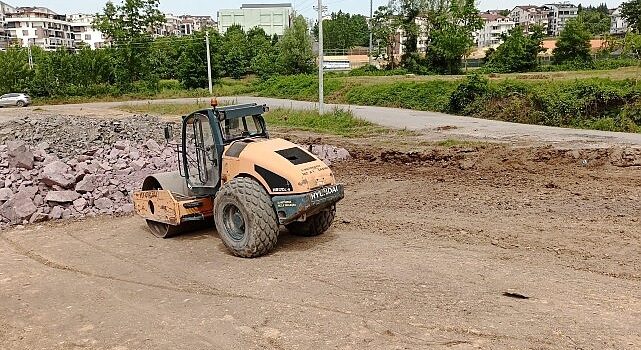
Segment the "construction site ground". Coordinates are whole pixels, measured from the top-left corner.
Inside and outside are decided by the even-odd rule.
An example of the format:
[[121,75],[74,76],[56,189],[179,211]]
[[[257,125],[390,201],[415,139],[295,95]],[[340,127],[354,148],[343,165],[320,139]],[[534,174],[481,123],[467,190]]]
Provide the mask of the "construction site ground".
[[[603,150],[564,150],[520,142],[519,146],[466,144],[444,148],[422,143],[397,145],[386,139],[349,140],[328,139],[351,150],[355,160],[333,164],[338,180],[346,184],[346,198],[339,204],[336,222],[328,233],[314,238],[295,237],[283,230],[276,251],[259,259],[239,259],[229,254],[213,229],[164,240],[153,237],[142,220],[135,217],[100,217],[78,221],[61,221],[18,227],[0,232],[0,349],[474,349],[640,349],[641,343],[641,166],[618,167],[609,163]],[[289,137],[310,138],[318,135],[289,133]]]

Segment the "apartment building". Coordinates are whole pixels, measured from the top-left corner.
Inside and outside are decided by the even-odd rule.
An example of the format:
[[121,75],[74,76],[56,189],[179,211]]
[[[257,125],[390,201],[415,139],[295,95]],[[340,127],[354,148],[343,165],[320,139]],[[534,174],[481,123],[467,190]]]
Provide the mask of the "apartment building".
[[548,9],[544,7],[531,5],[526,5],[524,6],[517,6],[511,11],[509,16],[516,26],[522,26],[525,33],[531,33],[533,26],[542,26],[544,33],[547,33],[548,23]]
[[165,14],[165,23],[162,24],[153,29],[153,34],[155,37],[168,36],[181,36],[181,30],[182,20],[178,17],[171,14]]
[[481,13],[480,15],[484,22],[484,27],[475,33],[474,34],[477,45],[479,48],[496,47],[501,44],[502,40],[501,38],[502,34],[506,34],[509,30],[515,27],[515,22],[509,17],[501,15],[495,12],[491,12],[489,13]]
[[74,37],[74,47],[79,47],[84,44],[93,49],[103,48],[107,43],[106,36],[101,31],[94,29],[92,25],[96,17],[94,14],[73,14],[66,17],[70,23]]
[[610,33],[615,35],[619,35],[627,33],[628,29],[628,25],[626,20],[622,16],[620,7],[611,12],[610,18],[611,16],[611,26]]
[[201,31],[207,28],[213,28],[217,29],[217,24],[212,17],[208,16],[199,16],[183,15],[179,17],[181,21],[180,27],[180,31],[182,35],[189,35],[197,31]]
[[561,3],[559,4],[548,4],[544,5],[548,12],[548,27],[547,34],[551,36],[558,36],[563,29],[568,20],[578,17],[578,7],[572,4],[568,3]]
[[0,49],[5,49],[8,45],[10,41],[8,32],[6,29],[6,22],[5,17],[6,19],[5,13],[11,13],[15,12],[15,8],[1,1],[0,2]]
[[60,15],[49,9],[44,7],[17,7],[14,12],[5,14],[6,29],[10,37],[10,41],[18,44],[24,47],[31,46],[39,46],[47,50],[54,50],[62,48],[66,48],[73,49],[75,37],[70,23],[66,20],[66,16]]
[[289,28],[293,11],[293,6],[289,3],[281,4],[243,4],[240,9],[223,9],[218,12],[217,17],[219,32],[224,34],[231,25],[241,25],[246,32],[255,27],[260,27],[264,29],[267,35],[271,36],[275,34],[279,36],[284,35],[285,29]]

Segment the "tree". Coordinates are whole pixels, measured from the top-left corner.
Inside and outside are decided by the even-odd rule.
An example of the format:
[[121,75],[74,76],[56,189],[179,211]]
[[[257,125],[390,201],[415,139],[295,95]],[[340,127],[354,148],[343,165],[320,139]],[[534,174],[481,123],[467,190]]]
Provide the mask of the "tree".
[[634,57],[638,60],[636,79],[637,84],[638,83],[640,74],[639,73],[639,69],[641,69],[641,33],[636,33],[630,32],[625,36],[624,52]]
[[576,19],[570,19],[566,24],[564,28],[561,32],[559,38],[556,43],[556,47],[553,51],[553,61],[557,64],[569,63],[584,64],[590,64],[592,61],[590,40],[591,36],[583,23]]
[[280,41],[278,47],[280,52],[279,57],[279,63],[283,70],[283,74],[292,74],[311,73],[315,68],[314,56],[312,51],[311,36],[309,35],[306,21],[303,16],[299,16],[294,19],[291,27],[285,30],[284,35]]
[[134,81],[145,80],[149,82],[157,81],[157,77],[153,73],[153,67],[149,59],[149,48],[151,40],[149,29],[154,28],[165,21],[165,16],[158,10],[159,0],[126,0],[120,5],[115,5],[110,1],[106,3],[102,14],[97,14],[93,26],[108,36],[116,48],[117,46],[116,75],[119,83],[130,86]]
[[641,33],[641,0],[631,0],[627,2],[624,2],[621,6],[621,13],[623,18],[625,18],[628,24],[632,29],[638,33]]
[[503,43],[491,55],[488,59],[488,67],[493,70],[503,72],[523,72],[533,70],[538,64],[537,60],[538,54],[544,50],[541,45],[544,36],[542,27],[538,26],[532,27],[532,33],[528,35],[524,33],[522,26],[513,27],[507,34],[502,35]]
[[[198,32],[192,35],[192,40],[186,41],[183,47],[177,63],[177,75],[179,80],[184,87],[189,89],[196,88],[205,88],[208,84],[207,61],[205,33]],[[211,68],[212,72],[212,82],[215,83],[219,80],[222,74],[222,68],[220,64],[222,57],[221,51],[222,39],[218,32],[207,28],[210,36]]]
[[155,39],[151,44],[149,50],[149,56],[150,64],[155,67],[155,71],[161,79],[178,79],[177,66],[179,58],[183,49],[182,44],[176,37],[170,36],[166,37],[160,37]]
[[[336,49],[350,49],[356,46],[367,46],[369,42],[369,29],[367,19],[361,15],[353,15],[340,11],[331,14],[330,19],[323,21],[324,48],[329,50]],[[312,31],[315,37],[318,38],[318,23],[316,23]]]
[[395,65],[394,52],[394,48],[396,44],[396,28],[398,28],[398,18],[394,13],[392,8],[385,6],[380,6],[375,12],[372,21],[372,30],[374,39],[378,43],[379,51],[381,46],[386,48],[384,52],[379,52],[378,56],[386,59],[389,63],[389,68],[393,69]]
[[442,10],[436,17],[431,24],[426,56],[428,64],[430,70],[443,73],[451,74],[455,74],[461,71],[462,64],[461,59],[467,53],[474,44],[472,33],[482,28],[483,22],[475,5],[474,0],[464,0],[460,1],[453,0],[447,10]]
[[249,45],[247,40],[247,36],[240,25],[230,26],[224,36],[222,48],[224,69],[227,75],[237,79],[239,79],[246,74],[249,66]]
[[600,7],[595,8],[591,6],[583,9],[579,12],[578,16],[578,20],[582,22],[585,26],[588,32],[593,35],[601,35],[609,33],[611,24],[611,19],[609,14],[607,10],[607,6],[605,7],[606,11],[604,13],[602,5],[598,6]]
[[257,27],[252,29],[248,32],[249,52],[250,52],[249,61],[251,71],[263,78],[267,78],[278,73],[281,69],[278,65],[278,52],[275,47],[275,46],[262,28]]
[[21,91],[32,76],[32,72],[29,68],[28,61],[28,54],[26,49],[15,47],[11,47],[4,51],[0,51],[0,76],[3,76],[0,80],[0,94],[2,94],[10,92]]

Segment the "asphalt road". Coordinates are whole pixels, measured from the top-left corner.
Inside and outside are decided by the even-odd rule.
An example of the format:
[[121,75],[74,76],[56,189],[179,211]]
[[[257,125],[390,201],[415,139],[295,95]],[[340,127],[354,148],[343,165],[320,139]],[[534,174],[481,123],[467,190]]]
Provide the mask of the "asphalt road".
[[[626,145],[641,147],[641,134],[610,132],[521,124],[451,115],[440,113],[381,107],[327,104],[327,109],[339,108],[353,111],[356,116],[386,127],[420,131],[428,140],[440,140],[449,138],[478,140],[492,142],[522,143],[526,144],[539,143],[555,145],[561,147],[606,147],[616,145]],[[156,103],[194,103],[208,98],[182,98],[178,99],[150,100],[119,102],[108,102],[31,107],[27,109],[70,115],[89,116],[122,116],[124,112],[116,111],[111,109],[124,105]],[[280,99],[256,97],[219,97],[220,102],[250,103],[254,102],[268,105],[273,108],[315,109],[318,103]],[[0,109],[0,122],[26,115],[26,110]]]

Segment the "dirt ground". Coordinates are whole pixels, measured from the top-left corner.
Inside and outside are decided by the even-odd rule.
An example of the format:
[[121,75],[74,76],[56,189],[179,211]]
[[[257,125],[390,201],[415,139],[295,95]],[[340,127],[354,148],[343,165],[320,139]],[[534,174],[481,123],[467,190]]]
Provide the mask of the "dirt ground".
[[[333,165],[339,179],[346,184],[347,198],[339,205],[336,223],[327,234],[314,238],[294,237],[283,231],[276,251],[263,258],[248,260],[233,257],[225,250],[214,229],[165,240],[154,238],[139,217],[103,218],[26,227],[0,232],[0,349],[444,349],[641,349],[641,167],[618,168],[583,155],[563,159],[555,150],[491,148],[414,154],[376,151],[361,144],[353,147],[357,160]],[[462,160],[447,154],[471,153]]]

